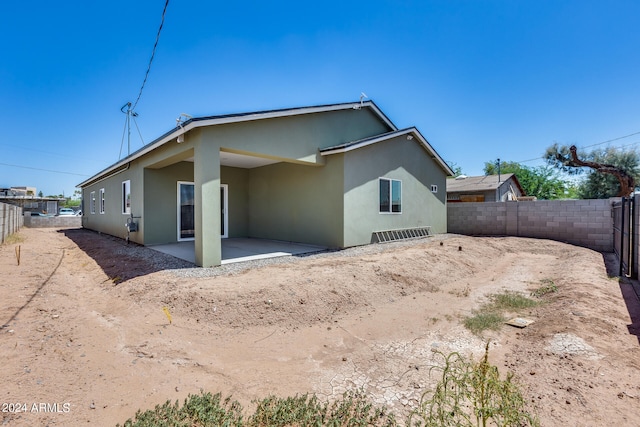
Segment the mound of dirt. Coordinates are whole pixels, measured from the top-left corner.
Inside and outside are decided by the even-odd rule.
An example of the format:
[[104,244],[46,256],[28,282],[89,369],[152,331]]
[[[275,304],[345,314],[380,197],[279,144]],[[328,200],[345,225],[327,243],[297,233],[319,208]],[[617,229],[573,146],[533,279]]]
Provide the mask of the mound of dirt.
[[[246,406],[259,397],[311,392],[330,399],[349,389],[360,388],[375,401],[403,415],[436,382],[428,373],[440,353],[458,352],[469,357],[481,357],[487,339],[491,340],[490,360],[503,372],[512,371],[543,426],[636,425],[640,406],[640,308],[631,283],[606,275],[610,255],[552,241],[517,238],[481,238],[447,235],[299,258],[291,257],[284,262],[213,275],[195,274],[188,264],[157,252],[85,230],[22,229],[19,243],[0,246],[0,358],[0,376],[3,380],[0,418],[5,425],[114,425],[167,400],[181,400],[202,390],[232,395]],[[461,322],[492,295],[507,290],[528,294],[551,282],[558,289],[541,297],[544,303],[514,314],[535,322],[522,329],[509,326],[480,338],[467,331]],[[20,246],[20,265],[16,250]]]

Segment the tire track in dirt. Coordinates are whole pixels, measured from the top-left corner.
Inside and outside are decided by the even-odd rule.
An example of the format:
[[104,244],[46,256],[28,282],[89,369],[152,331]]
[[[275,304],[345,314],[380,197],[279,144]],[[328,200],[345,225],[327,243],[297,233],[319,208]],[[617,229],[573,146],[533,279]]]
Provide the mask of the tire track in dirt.
[[61,265],[65,255],[65,249],[62,249],[61,256],[57,264],[49,275],[22,306],[1,326],[0,329],[4,328],[8,328],[9,326],[17,317],[34,299],[43,289],[51,279],[58,270]]

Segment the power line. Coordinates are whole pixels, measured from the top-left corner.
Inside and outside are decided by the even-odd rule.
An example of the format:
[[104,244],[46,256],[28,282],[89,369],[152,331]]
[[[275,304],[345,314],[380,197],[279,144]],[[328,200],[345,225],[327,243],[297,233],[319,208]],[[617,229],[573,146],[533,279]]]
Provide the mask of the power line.
[[121,142],[121,145],[119,154],[118,159],[121,159],[123,146],[125,138],[126,132],[127,134],[127,129],[129,125],[129,116],[127,112],[127,118],[125,121]]
[[151,56],[146,73],[137,98],[131,110],[135,110],[136,107],[140,99],[150,71],[151,67],[155,54],[158,43],[165,19],[166,11],[170,0],[166,0],[162,15],[160,26],[159,26]]
[[614,148],[618,149],[621,149],[633,146],[637,146],[640,142],[636,141],[638,142],[634,142],[620,146]]
[[63,153],[57,152],[59,153],[43,150],[37,149],[30,146],[20,146],[8,144],[0,144],[0,146],[8,147],[25,151],[30,152],[34,152],[47,154],[47,155],[63,157],[66,159],[74,159],[86,161],[91,160],[86,157],[80,157]]
[[525,163],[538,160],[545,158],[541,156],[539,157],[538,157],[531,159],[515,162],[518,163]]
[[136,118],[134,118],[138,115],[133,115],[133,120],[137,130],[143,146],[144,146],[145,143],[140,130],[138,126]]
[[9,164],[5,163],[0,163],[0,165],[5,166],[20,168],[33,170],[49,172],[54,173],[71,175],[78,176],[86,177],[90,175],[87,174],[81,174],[69,172],[52,170],[40,168],[30,167],[26,166]]
[[[578,147],[582,149],[589,148],[600,145],[616,141],[640,134],[640,131],[629,134],[604,141],[589,145]],[[536,158],[520,161],[516,162],[518,163],[525,163],[538,160],[545,159],[543,158],[545,157],[541,156]],[[638,144],[636,143],[633,143],[619,147],[617,148],[622,148],[633,145]]]
[[[150,60],[137,98],[135,103],[127,102],[120,110],[127,115],[125,123],[125,130],[128,136],[127,140],[128,142],[128,146],[127,155],[130,155],[130,139],[131,129],[130,125],[132,116],[134,121],[142,142],[144,143],[135,118],[138,114],[134,111],[140,100],[151,69],[152,64],[156,51],[163,26],[167,9],[170,0],[166,0],[162,14],[161,21],[157,33]],[[122,148],[124,141],[124,132],[120,150],[119,159],[122,157]],[[124,110],[126,106],[126,111]]]
[[590,145],[581,147],[582,148],[589,148],[595,146],[600,145],[611,142],[630,137],[631,136],[637,135],[640,134],[640,130],[639,132],[635,132],[628,135],[623,136],[615,138],[605,141]]

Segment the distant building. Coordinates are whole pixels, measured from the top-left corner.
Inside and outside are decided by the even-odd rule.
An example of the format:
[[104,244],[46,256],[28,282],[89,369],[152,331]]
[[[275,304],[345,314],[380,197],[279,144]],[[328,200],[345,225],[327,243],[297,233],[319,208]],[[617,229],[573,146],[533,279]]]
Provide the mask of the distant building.
[[25,187],[11,187],[11,190],[21,196],[36,196],[37,194],[36,187],[29,187],[23,186]]
[[36,212],[54,214],[58,213],[59,204],[65,202],[65,198],[45,197],[36,197],[37,191],[36,187],[28,187],[24,186],[22,187],[0,188],[0,202],[6,203],[22,207],[25,212]]
[[508,201],[517,200],[526,195],[515,175],[511,173],[506,174],[469,177],[462,175],[458,177],[447,179],[447,203],[470,202],[485,202]]
[[25,186],[21,187],[0,188],[0,196],[23,197],[32,196],[36,196],[36,187],[28,187]]

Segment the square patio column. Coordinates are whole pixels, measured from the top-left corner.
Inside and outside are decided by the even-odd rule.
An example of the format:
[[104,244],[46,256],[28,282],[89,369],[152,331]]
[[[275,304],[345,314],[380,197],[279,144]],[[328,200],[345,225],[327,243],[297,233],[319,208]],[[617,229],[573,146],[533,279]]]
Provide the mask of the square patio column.
[[200,139],[194,143],[194,181],[195,203],[195,258],[197,266],[208,267],[221,265],[221,239],[220,235],[221,227],[220,176],[220,162],[219,147],[211,141]]

